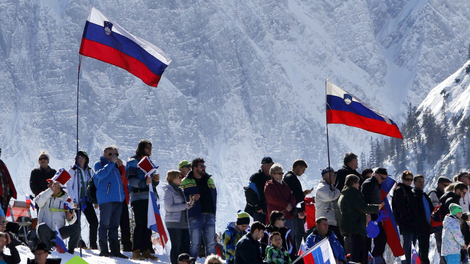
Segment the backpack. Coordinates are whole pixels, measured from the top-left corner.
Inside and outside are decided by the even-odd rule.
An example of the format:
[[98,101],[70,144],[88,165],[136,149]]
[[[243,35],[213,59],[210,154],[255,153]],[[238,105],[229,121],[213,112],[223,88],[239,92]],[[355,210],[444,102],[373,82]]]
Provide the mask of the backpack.
[[88,197],[88,201],[92,203],[92,204],[96,204],[98,203],[96,194],[97,190],[97,189],[93,180],[93,175],[88,181],[86,184],[86,196]]
[[430,218],[431,226],[434,227],[438,227],[442,226],[442,222],[444,217],[442,215],[441,205],[437,205],[434,209],[432,213],[431,214],[431,220]]

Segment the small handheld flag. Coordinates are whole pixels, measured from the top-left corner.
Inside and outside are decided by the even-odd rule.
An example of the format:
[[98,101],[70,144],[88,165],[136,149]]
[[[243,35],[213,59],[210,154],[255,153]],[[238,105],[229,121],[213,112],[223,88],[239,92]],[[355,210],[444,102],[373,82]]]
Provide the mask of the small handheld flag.
[[146,85],[157,87],[162,74],[169,64],[171,60],[163,51],[151,43],[133,35],[117,24],[107,18],[99,11],[93,7],[84,28],[79,54],[86,56],[91,57],[124,69],[142,80]]
[[298,263],[297,262],[301,259],[303,259],[304,264],[323,264],[327,263],[332,264],[336,264],[335,258],[328,240],[328,238],[325,238],[307,251],[305,252],[296,259],[292,264]]
[[67,252],[67,249],[63,240],[57,227],[57,225],[55,225],[56,241],[56,248],[59,253],[63,253]]
[[166,228],[164,227],[162,219],[156,202],[154,193],[153,189],[150,185],[149,188],[148,210],[148,215],[147,226],[148,228],[158,233],[162,242],[162,245],[164,249],[168,241],[168,234]]
[[363,129],[372,132],[396,138],[403,138],[398,127],[394,122],[360,100],[356,97],[335,85],[327,81],[326,87],[327,101],[326,113],[327,115],[327,124],[343,124]]
[[71,175],[68,172],[68,171],[63,168],[60,168],[56,173],[53,178],[45,180],[48,182],[52,182],[56,181],[59,182],[62,187],[71,179]]
[[137,165],[145,174],[146,172],[146,176],[150,175],[155,172],[156,172],[158,168],[159,167],[154,165],[148,156],[144,156]]

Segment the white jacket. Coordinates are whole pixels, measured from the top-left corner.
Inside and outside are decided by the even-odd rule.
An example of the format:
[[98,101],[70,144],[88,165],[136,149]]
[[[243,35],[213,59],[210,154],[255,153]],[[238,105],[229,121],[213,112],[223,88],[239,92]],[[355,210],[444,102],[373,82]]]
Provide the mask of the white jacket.
[[[462,208],[464,214],[470,212],[470,193],[468,190],[467,192],[464,197],[465,198],[460,198],[459,203]],[[470,186],[467,186],[469,189],[470,191]]]
[[332,191],[329,184],[325,180],[321,180],[318,185],[315,196],[315,201],[316,213],[315,218],[324,217],[328,219],[328,225],[338,226],[339,209],[337,201],[342,193],[332,185],[333,189]]
[[[88,181],[94,173],[93,169],[89,167],[84,171],[83,169],[75,165],[74,165],[68,171],[71,176],[71,178],[66,184],[67,191],[69,195],[73,202],[78,204],[79,200],[79,185],[80,187],[80,188],[84,188],[85,193],[86,195],[86,185]],[[80,171],[82,173],[84,180],[85,187],[84,185],[84,187],[80,186],[81,177],[80,175]]]
[[70,225],[74,223],[77,219],[75,212],[70,222],[66,218],[66,212],[51,212],[49,208],[63,209],[65,203],[69,197],[66,192],[63,191],[63,194],[55,198],[52,196],[53,191],[49,188],[37,195],[34,201],[39,207],[38,223],[45,223],[51,230],[55,230],[55,226],[56,224],[58,229],[66,225],[66,220]]

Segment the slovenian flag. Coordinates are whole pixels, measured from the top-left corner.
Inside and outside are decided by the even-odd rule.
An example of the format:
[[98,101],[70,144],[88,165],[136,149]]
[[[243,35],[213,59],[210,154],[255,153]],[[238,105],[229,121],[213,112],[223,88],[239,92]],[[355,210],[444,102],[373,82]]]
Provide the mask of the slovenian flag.
[[397,182],[390,177],[386,177],[388,178],[381,184],[381,201],[385,203],[381,210],[385,210],[388,217],[389,218],[382,221],[383,227],[387,235],[387,242],[394,256],[397,257],[401,256],[405,254],[404,250],[400,242],[400,237],[397,229],[397,225],[391,208],[389,203],[388,196],[389,193]]
[[67,249],[63,240],[57,227],[57,225],[55,225],[56,241],[56,249],[59,253],[63,253],[67,252]]
[[415,248],[412,242],[412,251],[411,260],[411,264],[421,264],[421,261],[419,257],[418,253]]
[[363,129],[372,132],[398,138],[402,138],[402,136],[397,125],[390,119],[370,107],[356,97],[333,84],[327,81],[327,111],[327,124],[343,124]]
[[149,189],[148,210],[148,214],[147,227],[152,230],[158,233],[162,242],[162,245],[164,249],[168,241],[168,236],[166,228],[164,227],[160,212],[158,207],[156,201],[153,189],[151,185],[149,185]]
[[[301,259],[303,259],[304,264],[336,264],[335,258],[328,240],[328,238],[325,238],[307,251],[305,252],[298,258],[291,264],[293,264],[297,262]],[[300,253],[302,249],[302,246],[300,251],[299,249]]]
[[122,68],[126,70],[142,80],[146,85],[157,87],[162,74],[169,64],[171,60],[163,51],[149,42],[131,34],[116,23],[106,18],[103,14],[93,7],[87,20],[83,34],[79,54],[90,57]]

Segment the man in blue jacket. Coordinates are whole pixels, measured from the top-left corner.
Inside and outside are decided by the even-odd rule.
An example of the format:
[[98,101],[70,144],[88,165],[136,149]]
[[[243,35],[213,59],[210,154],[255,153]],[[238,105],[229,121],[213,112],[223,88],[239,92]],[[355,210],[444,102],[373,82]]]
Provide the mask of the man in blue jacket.
[[337,263],[347,264],[346,259],[345,252],[338,239],[336,235],[333,231],[329,230],[328,219],[325,217],[319,217],[316,221],[316,225],[312,233],[308,236],[306,244],[309,249],[314,246],[325,238],[327,237],[333,252],[335,258]]
[[[94,177],[94,183],[97,189],[96,194],[100,210],[99,242],[100,248],[100,256],[112,256],[122,258],[128,258],[120,253],[120,245],[118,235],[118,230],[122,208],[122,203],[125,199],[125,195],[120,172],[118,168],[122,165],[122,161],[118,157],[119,155],[117,146],[109,146],[104,149],[104,153],[98,162],[95,163],[94,168],[95,172]],[[109,240],[109,247],[111,250],[111,254],[108,249],[108,238]]]

